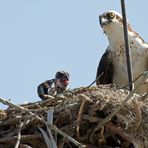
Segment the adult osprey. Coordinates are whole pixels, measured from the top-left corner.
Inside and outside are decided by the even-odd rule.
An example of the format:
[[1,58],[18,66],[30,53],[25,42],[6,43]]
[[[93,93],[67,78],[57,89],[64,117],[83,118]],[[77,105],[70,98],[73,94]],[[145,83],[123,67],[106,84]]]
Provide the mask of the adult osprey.
[[[126,60],[126,56],[124,39],[123,28],[123,21],[122,16],[118,13],[114,11],[108,11],[99,16],[100,24],[104,31],[107,36],[109,43],[109,45],[106,50],[102,57],[98,66],[97,73],[96,75],[96,81],[97,85],[102,84],[108,84],[113,83],[121,87],[126,86],[128,83],[127,67]],[[144,42],[144,41],[139,35],[139,34],[134,31],[131,27],[129,23],[128,24],[128,32],[129,44],[131,52],[132,63],[133,71],[133,77],[134,79],[143,72],[148,70],[148,44]],[[148,92],[148,84],[143,84],[137,91],[137,93],[141,94],[147,92]],[[140,79],[138,79],[135,83],[135,87],[140,80]],[[102,74],[103,72],[103,74],[100,79],[97,80],[97,78]]]

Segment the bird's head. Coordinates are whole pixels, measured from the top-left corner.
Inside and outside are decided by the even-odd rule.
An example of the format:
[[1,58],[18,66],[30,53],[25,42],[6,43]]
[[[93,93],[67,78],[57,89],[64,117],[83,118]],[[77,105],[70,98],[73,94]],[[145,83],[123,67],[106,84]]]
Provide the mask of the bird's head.
[[118,12],[111,10],[112,11],[108,11],[99,16],[99,18],[100,24],[103,29],[105,33],[110,33],[108,32],[115,33],[115,31],[122,31],[123,33],[123,21],[122,17]]
[[[122,15],[117,12],[113,10],[111,10],[106,12],[105,12],[101,15],[99,17],[100,26],[102,27],[104,32],[107,36],[109,40],[109,41],[117,43],[118,42],[122,43],[124,39],[123,36],[124,38],[123,31],[123,20]],[[138,41],[138,44],[144,43],[144,41],[140,36],[139,34],[134,31],[128,21],[127,19],[127,23],[128,35],[133,38],[137,43]]]
[[101,27],[103,27],[107,25],[112,25],[113,23],[116,24],[122,24],[122,16],[117,12],[113,10],[109,10],[111,11],[108,11],[99,16],[99,19]]
[[[100,25],[103,29],[104,32],[107,36],[110,41],[112,40],[116,41],[120,41],[119,40],[123,41],[123,19],[121,15],[117,12],[113,10],[105,12],[103,14],[99,16],[99,19]],[[128,23],[128,30],[132,30],[130,25]]]

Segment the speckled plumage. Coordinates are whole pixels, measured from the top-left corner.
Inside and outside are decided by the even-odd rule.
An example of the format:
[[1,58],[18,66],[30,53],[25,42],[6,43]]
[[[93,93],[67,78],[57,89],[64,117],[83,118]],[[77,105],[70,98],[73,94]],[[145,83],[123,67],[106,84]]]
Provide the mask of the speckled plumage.
[[[110,58],[103,56],[102,57],[99,64],[97,72],[97,77],[103,72],[105,73],[104,78],[103,76],[97,81],[97,85],[100,84],[106,84],[113,83],[117,85],[118,86],[122,87],[128,84],[127,68],[126,59],[125,45],[124,41],[123,28],[123,23],[122,16],[118,13],[114,11],[108,11],[99,16],[100,22],[100,24],[108,38],[109,44],[105,53],[108,52],[110,53]],[[129,23],[128,24],[128,29],[129,45],[130,47],[132,60],[133,74],[134,79],[140,74],[148,70],[148,44],[144,42],[144,41],[139,35],[139,34],[134,31],[133,30]],[[137,91],[137,93],[141,94],[145,92],[148,92],[148,84],[143,84]],[[106,81],[109,79],[106,77],[111,77],[111,81],[110,82]],[[135,86],[139,83],[140,79],[139,80],[135,82]],[[106,68],[111,68],[111,70],[107,70]],[[112,71],[111,73],[108,71]],[[112,67],[108,66],[111,65]],[[103,67],[105,68],[100,68]],[[108,73],[105,72],[107,71]]]

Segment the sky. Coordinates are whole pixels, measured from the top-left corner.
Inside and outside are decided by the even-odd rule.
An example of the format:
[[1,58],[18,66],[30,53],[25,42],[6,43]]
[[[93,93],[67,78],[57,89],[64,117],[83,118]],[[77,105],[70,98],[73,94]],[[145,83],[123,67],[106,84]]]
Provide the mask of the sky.
[[[0,0],[0,97],[6,99],[10,99],[12,103],[18,104],[22,104],[26,102],[32,102],[39,101],[40,99],[37,94],[36,90],[38,85],[46,80],[54,78],[56,72],[60,70],[64,70],[70,73],[70,83],[69,88],[73,89],[74,88],[83,86],[87,86],[94,81],[98,64],[101,57],[108,45],[108,41],[99,24],[98,16],[104,12],[110,10],[121,12],[120,0]],[[126,11],[128,19],[135,31],[139,33],[146,42],[148,41],[148,18],[147,16],[148,12],[147,8],[148,4],[147,0],[140,1],[130,0],[126,0]],[[0,103],[0,108],[7,107]]]

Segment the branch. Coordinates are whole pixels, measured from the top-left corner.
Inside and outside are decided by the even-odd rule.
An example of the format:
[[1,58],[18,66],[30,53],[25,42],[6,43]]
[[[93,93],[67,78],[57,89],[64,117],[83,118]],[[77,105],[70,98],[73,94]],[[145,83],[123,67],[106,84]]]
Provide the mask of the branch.
[[[34,140],[41,139],[42,138],[42,134],[36,134],[34,135],[22,135],[21,137],[21,141],[30,140]],[[15,140],[17,140],[18,137],[16,136],[13,137],[3,138],[0,139],[0,143],[9,143]]]
[[21,122],[18,128],[18,130],[17,141],[14,148],[18,148],[20,143],[21,137],[21,129],[24,123]]
[[93,134],[98,130],[104,126],[104,124],[108,123],[118,112],[122,109],[128,100],[132,97],[135,92],[139,87],[140,86],[142,85],[148,76],[148,72],[144,72],[142,75],[143,77],[141,81],[134,90],[133,89],[130,93],[121,104],[121,105],[117,107],[115,111],[113,112],[108,116],[104,119],[101,121],[103,122],[101,122],[96,126],[91,134],[91,140],[93,138]]
[[116,134],[121,136],[124,140],[130,143],[134,142],[133,141],[133,140],[130,135],[129,135],[123,131],[123,129],[116,126],[111,123],[109,123],[105,125],[106,128],[107,126],[108,130],[112,131],[116,136]]
[[11,107],[17,108],[16,109],[21,111],[26,112],[31,115],[34,115],[36,119],[37,119],[43,123],[47,126],[48,126],[53,130],[61,135],[67,139],[78,147],[86,147],[71,137],[60,130],[55,126],[46,122],[47,121],[43,121],[43,119],[38,116],[39,115],[34,114],[27,109],[22,107],[18,105],[16,105],[12,103],[11,102],[4,99],[0,98],[0,102],[2,102],[2,103]]
[[77,118],[76,129],[77,135],[77,137],[78,139],[80,135],[79,131],[81,118],[82,113],[84,105],[85,105],[85,103],[88,99],[86,98],[89,98],[85,95],[80,95],[78,96],[82,98],[82,102],[80,106]]
[[140,107],[139,107],[137,102],[134,100],[133,99],[133,104],[135,111],[135,115],[136,121],[133,132],[134,132],[134,134],[137,132],[141,124],[142,119],[141,121],[142,117]]

